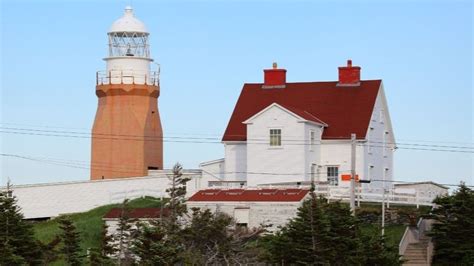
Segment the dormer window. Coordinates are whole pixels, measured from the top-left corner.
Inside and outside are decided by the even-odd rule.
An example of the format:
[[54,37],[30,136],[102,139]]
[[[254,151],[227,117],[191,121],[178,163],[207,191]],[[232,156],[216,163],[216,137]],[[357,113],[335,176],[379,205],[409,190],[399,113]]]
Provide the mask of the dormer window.
[[316,138],[315,134],[316,134],[314,130],[311,130],[310,133],[310,150],[313,151],[315,150],[315,138]]
[[270,146],[281,146],[281,129],[270,129]]

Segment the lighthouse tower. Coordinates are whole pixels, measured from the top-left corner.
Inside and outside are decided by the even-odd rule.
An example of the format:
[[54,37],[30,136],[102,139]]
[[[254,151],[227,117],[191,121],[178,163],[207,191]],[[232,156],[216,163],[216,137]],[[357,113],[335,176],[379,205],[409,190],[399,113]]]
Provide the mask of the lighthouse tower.
[[146,176],[149,169],[163,169],[163,155],[162,130],[158,108],[158,98],[160,93],[159,80],[159,71],[152,71],[150,66],[153,61],[150,56],[149,43],[149,33],[143,23],[135,17],[131,7],[126,7],[124,15],[113,23],[108,33],[108,56],[104,59],[106,63],[106,70],[97,72],[96,81],[96,94],[98,98],[98,107],[92,132],[91,180],[142,176]]

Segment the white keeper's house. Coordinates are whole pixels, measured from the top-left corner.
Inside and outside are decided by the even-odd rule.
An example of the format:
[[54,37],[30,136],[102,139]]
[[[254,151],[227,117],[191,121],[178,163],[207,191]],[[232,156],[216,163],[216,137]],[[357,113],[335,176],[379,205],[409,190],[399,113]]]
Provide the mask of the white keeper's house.
[[347,66],[339,67],[338,81],[310,82],[286,82],[286,69],[279,69],[275,62],[272,69],[264,69],[264,83],[248,83],[244,85],[222,139],[225,149],[225,158],[200,164],[204,177],[208,176],[210,181],[217,177],[220,185],[240,184],[249,187],[266,185],[293,184],[303,184],[313,180],[317,182],[347,188],[350,184],[351,154],[351,134],[356,134],[356,178],[373,181],[363,186],[380,187],[383,180],[390,181],[393,175],[393,153],[396,149],[395,140],[382,80],[360,80],[360,67],[352,66],[352,62],[348,59]]

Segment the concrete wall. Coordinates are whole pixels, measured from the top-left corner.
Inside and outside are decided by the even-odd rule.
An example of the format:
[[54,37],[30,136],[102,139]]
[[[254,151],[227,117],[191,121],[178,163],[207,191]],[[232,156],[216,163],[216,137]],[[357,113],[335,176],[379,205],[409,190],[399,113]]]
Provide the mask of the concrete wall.
[[[103,205],[122,202],[126,198],[132,199],[144,196],[150,196],[159,197],[167,195],[165,191],[169,186],[169,181],[168,177],[171,173],[168,171],[150,171],[149,176],[145,177],[89,181],[68,182],[28,185],[13,186],[13,195],[17,197],[18,203],[26,219],[53,217],[63,214],[83,212]],[[187,185],[188,195],[192,195],[198,188],[194,187],[195,180],[201,178],[200,172],[197,171],[193,172],[186,172],[183,174],[192,178]]]
[[218,211],[223,212],[234,218],[235,209],[249,208],[249,221],[248,228],[258,228],[261,224],[272,225],[266,229],[270,231],[275,231],[278,226],[287,224],[288,220],[296,216],[297,209],[301,204],[302,202],[192,202],[187,202],[187,207],[191,208],[195,207],[203,209],[209,209],[213,212]]

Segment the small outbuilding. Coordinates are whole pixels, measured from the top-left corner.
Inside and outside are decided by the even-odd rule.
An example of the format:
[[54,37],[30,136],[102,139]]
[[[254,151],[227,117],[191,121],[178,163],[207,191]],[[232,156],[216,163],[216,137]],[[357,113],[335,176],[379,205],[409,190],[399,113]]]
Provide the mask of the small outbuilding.
[[[154,220],[160,219],[161,217],[165,217],[169,215],[169,209],[153,208],[136,208],[128,210],[127,216],[135,222],[132,225],[132,227],[135,227],[135,223],[138,222],[148,223]],[[108,234],[112,235],[116,234],[120,218],[124,215],[124,210],[121,208],[114,208],[104,215],[103,220],[108,227]]]
[[189,198],[187,202],[187,208],[194,208],[209,209],[212,211],[218,211],[226,213],[235,219],[237,226],[251,228],[256,228],[262,225],[267,226],[267,230],[272,231],[276,230],[278,226],[287,224],[288,220],[296,216],[297,210],[301,205],[304,200],[308,198],[310,194],[308,189],[207,189],[199,191]]
[[423,182],[419,182],[401,183],[394,184],[395,193],[412,194],[416,195],[417,198],[422,198],[434,200],[438,196],[443,196],[448,195],[449,188],[443,185],[430,181]]

